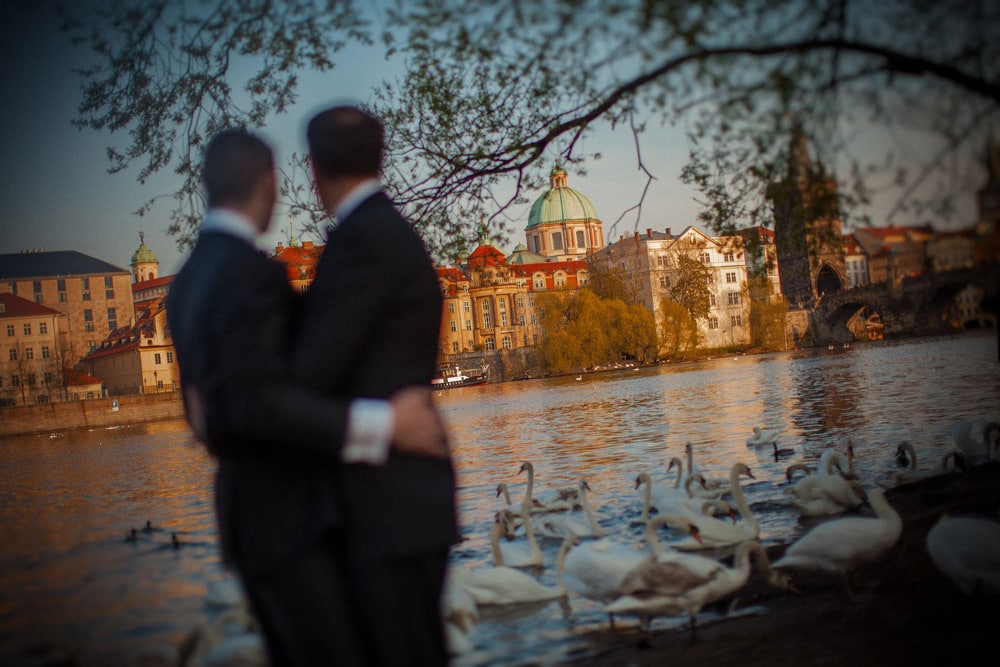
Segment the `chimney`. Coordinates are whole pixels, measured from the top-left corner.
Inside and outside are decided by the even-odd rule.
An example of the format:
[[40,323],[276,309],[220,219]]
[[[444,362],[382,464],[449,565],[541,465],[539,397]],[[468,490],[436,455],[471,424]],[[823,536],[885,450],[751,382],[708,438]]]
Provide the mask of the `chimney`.
[[314,245],[314,241],[304,241],[302,245],[303,250],[306,250],[313,249]]
[[634,235],[634,237],[637,243],[640,239],[640,234],[637,230]]
[[666,236],[670,237],[671,235],[671,228],[669,227],[667,227],[665,231]]
[[283,250],[283,244],[280,242],[276,245],[275,250],[275,255],[280,254]]
[[652,228],[647,228],[647,237],[648,239],[652,239],[653,235],[653,231]]

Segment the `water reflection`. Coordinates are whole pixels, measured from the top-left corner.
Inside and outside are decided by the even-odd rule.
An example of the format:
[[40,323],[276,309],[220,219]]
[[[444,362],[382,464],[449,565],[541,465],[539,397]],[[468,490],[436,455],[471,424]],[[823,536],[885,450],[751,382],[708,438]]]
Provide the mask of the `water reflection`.
[[[445,391],[438,398],[452,435],[459,482],[458,502],[464,541],[454,549],[453,562],[465,568],[491,564],[487,528],[504,501],[495,494],[498,482],[508,482],[515,504],[523,496],[526,480],[517,470],[525,459],[535,463],[537,489],[568,485],[586,477],[597,518],[615,540],[641,543],[641,496],[635,489],[636,474],[648,470],[657,482],[673,484],[666,465],[671,456],[684,457],[684,442],[692,441],[695,464],[709,477],[727,477],[732,461],[747,462],[757,479],[742,483],[765,544],[794,539],[805,527],[781,501],[785,467],[793,462],[815,463],[825,448],[855,443],[857,472],[866,480],[892,466],[892,451],[905,436],[921,451],[921,469],[931,469],[950,445],[947,432],[957,420],[999,416],[1000,384],[992,335],[861,345],[852,349],[716,359],[698,363],[588,376],[525,381]],[[50,437],[6,438],[0,444],[0,664],[21,664],[28,649],[49,658],[74,654],[78,664],[121,664],[123,656],[155,650],[174,650],[188,631],[210,616],[204,599],[207,583],[225,576],[219,563],[211,494],[213,464],[179,421],[138,427],[87,431]],[[571,652],[587,652],[580,635],[607,622],[597,603],[571,596],[567,606],[556,603],[484,615],[471,637],[477,650],[455,661],[457,665],[557,663]],[[769,449],[753,450],[745,445],[754,424],[781,429],[781,446],[794,448],[793,456],[776,462]],[[547,585],[555,585],[553,568],[558,542],[542,540],[547,567],[539,578]],[[160,531],[139,531],[136,542],[126,542],[130,528],[141,528],[149,519]],[[178,550],[168,546],[173,531],[189,544]]]

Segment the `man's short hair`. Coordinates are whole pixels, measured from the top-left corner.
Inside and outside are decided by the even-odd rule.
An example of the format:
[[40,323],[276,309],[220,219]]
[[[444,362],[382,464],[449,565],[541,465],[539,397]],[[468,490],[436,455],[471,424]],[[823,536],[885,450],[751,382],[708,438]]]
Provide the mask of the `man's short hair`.
[[220,132],[212,138],[205,150],[203,161],[202,177],[209,207],[244,202],[250,199],[261,177],[274,169],[274,162],[272,150],[263,140],[243,129],[228,129]]
[[377,176],[381,171],[384,147],[384,131],[382,123],[377,117],[357,107],[351,106],[337,106],[325,110],[314,116],[308,124],[307,137],[311,159],[318,174],[327,177],[337,177],[350,176],[354,177]]

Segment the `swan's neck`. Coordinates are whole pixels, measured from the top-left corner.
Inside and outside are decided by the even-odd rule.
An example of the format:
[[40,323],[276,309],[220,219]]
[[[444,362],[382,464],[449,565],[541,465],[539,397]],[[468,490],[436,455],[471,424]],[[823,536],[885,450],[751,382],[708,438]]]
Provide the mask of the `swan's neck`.
[[671,465],[676,465],[678,469],[677,476],[674,483],[674,488],[679,490],[683,474],[683,462],[678,457],[674,457],[670,461]]
[[694,494],[691,488],[692,484],[699,483],[696,477],[690,475],[685,482],[684,488],[687,495],[690,498],[694,497]]
[[730,508],[728,503],[726,501],[715,499],[711,499],[703,502],[701,506],[701,513],[707,516],[711,516],[713,510],[719,510],[728,513]]
[[508,485],[506,483],[502,483],[501,486],[502,493],[504,497],[507,507],[512,505],[511,497],[509,491]]
[[592,530],[593,535],[597,537],[602,537],[605,533],[603,528],[598,522],[589,501],[588,495],[585,487],[581,483],[580,490],[580,499]]
[[570,537],[563,538],[564,539],[557,556],[556,568],[557,580],[561,588],[565,589],[566,587],[564,582],[565,564],[568,553],[575,544],[574,538]]
[[868,497],[869,503],[876,516],[880,519],[886,520],[892,524],[901,526],[901,518],[894,508],[890,505],[881,492],[872,491],[868,493]]
[[532,523],[530,515],[530,505],[526,502],[522,510],[522,514],[523,522],[525,526],[526,536],[529,546],[531,555],[533,559],[541,560],[542,556],[540,547],[535,537]]
[[640,480],[643,486],[643,504],[641,518],[643,522],[649,522],[649,512],[651,504],[651,479],[647,475],[643,475]]
[[531,505],[533,501],[533,479],[534,475],[533,470],[533,466],[529,465],[526,466],[527,482],[524,500],[523,503],[524,514],[527,515],[530,511]]
[[746,500],[740,485],[740,473],[736,466],[731,469],[730,476],[730,490],[734,503],[747,524],[753,528],[756,533],[759,529],[759,524],[756,518],[753,514]]
[[689,480],[694,473],[693,458],[693,448],[689,443],[686,449],[687,467]]
[[491,527],[489,536],[491,544],[491,548],[495,566],[502,567],[505,565],[500,545],[500,534],[502,530],[502,527],[499,521],[495,521],[492,527]]
[[916,452],[914,447],[908,443],[904,443],[900,446],[903,447],[909,457],[909,470],[914,472],[917,468]]
[[657,532],[658,526],[667,524],[667,517],[661,515],[651,521],[647,521],[645,529],[645,537],[648,545],[652,553],[658,558],[666,555],[667,551],[663,546],[659,539]]

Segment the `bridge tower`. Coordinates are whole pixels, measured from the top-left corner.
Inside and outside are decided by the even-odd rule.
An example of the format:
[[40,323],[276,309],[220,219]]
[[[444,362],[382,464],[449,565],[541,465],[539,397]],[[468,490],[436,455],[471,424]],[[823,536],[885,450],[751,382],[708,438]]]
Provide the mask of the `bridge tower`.
[[835,179],[827,175],[821,163],[814,166],[810,156],[805,136],[797,126],[792,132],[790,143],[787,176],[782,180],[770,185],[768,195],[773,207],[775,234],[781,289],[791,309],[811,309],[822,295],[839,291],[847,284],[844,250]]

